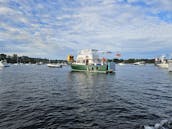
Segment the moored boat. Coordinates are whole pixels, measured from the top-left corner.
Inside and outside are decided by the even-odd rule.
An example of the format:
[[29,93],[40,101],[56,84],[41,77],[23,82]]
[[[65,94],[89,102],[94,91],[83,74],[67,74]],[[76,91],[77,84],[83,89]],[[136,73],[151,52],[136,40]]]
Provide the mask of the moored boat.
[[168,69],[168,62],[165,56],[161,56],[160,58],[156,58],[155,61],[155,65],[161,68],[164,68]]
[[49,67],[52,68],[62,68],[62,66],[63,65],[50,63],[46,65]]
[[100,59],[98,53],[100,51],[93,49],[84,49],[86,50],[81,50],[77,56],[76,61],[71,63],[72,72],[73,71],[84,71],[89,72],[106,73],[110,73],[115,72],[115,63],[111,62],[109,62],[104,58]]
[[168,63],[160,63],[155,65],[159,66],[158,67],[162,68],[166,68],[167,70],[168,66]]
[[126,64],[122,62],[120,63],[117,64],[121,66],[125,65]]
[[139,62],[132,63],[135,65],[145,65],[145,61],[141,61]]
[[2,61],[0,61],[0,67],[4,67],[4,63],[3,65]]
[[35,64],[39,65],[43,65],[43,62],[38,62]]
[[10,67],[10,65],[6,62],[8,61],[4,60],[2,61],[1,59],[0,63],[0,67]]

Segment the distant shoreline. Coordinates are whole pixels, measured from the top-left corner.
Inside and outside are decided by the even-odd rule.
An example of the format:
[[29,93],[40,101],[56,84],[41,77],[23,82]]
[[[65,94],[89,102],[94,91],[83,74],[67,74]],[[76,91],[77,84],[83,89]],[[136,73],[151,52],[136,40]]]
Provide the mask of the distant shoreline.
[[[9,63],[13,63],[11,64],[18,63],[30,63],[35,64],[41,62],[44,64],[49,63],[64,63],[68,61],[66,59],[62,60],[56,59],[52,59],[50,60],[46,58],[35,58],[27,56],[19,56],[16,54],[14,54],[11,56],[12,55],[0,54],[0,60],[6,60],[8,64]],[[143,62],[147,63],[151,64],[155,62],[154,59],[137,59],[133,58],[127,59],[121,59],[115,58],[113,59],[108,59],[108,61],[118,63],[122,63],[131,64],[136,62],[145,61]]]
[[25,56],[19,56],[16,54],[14,54],[11,56],[12,55],[0,54],[0,60],[6,60],[8,64],[9,63],[13,63],[11,64],[20,63],[29,63],[33,64],[40,63],[40,62],[44,64],[49,63],[64,63],[68,61],[65,60],[60,60],[56,59],[52,60],[51,58],[51,60],[46,58],[36,58]]

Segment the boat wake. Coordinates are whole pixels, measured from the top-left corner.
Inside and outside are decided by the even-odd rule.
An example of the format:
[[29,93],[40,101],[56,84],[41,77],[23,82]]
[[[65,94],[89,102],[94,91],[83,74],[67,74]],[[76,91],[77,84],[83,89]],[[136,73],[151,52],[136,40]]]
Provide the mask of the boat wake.
[[172,118],[168,120],[167,119],[165,120],[160,121],[160,123],[157,123],[153,126],[144,126],[139,129],[172,129]]

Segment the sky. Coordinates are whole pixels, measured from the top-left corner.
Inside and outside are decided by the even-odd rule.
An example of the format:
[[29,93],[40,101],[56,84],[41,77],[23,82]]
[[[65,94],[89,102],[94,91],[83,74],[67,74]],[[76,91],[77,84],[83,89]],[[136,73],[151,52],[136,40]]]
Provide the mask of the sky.
[[0,0],[0,53],[11,54],[15,53],[20,55],[24,55],[34,57],[42,57],[54,59],[66,59],[68,54],[76,55],[81,49],[95,49],[109,51],[113,52],[111,58],[115,57],[115,53],[121,53],[123,58],[153,58],[165,54],[172,54],[172,0]]

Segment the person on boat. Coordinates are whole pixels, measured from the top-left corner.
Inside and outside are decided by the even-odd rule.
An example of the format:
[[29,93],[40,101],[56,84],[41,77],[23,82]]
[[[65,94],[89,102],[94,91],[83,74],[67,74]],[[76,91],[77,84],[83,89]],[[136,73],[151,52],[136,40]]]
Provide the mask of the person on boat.
[[86,65],[88,65],[88,61],[89,62],[87,58],[86,60]]
[[104,65],[106,61],[106,60],[103,56],[102,61],[102,65]]

